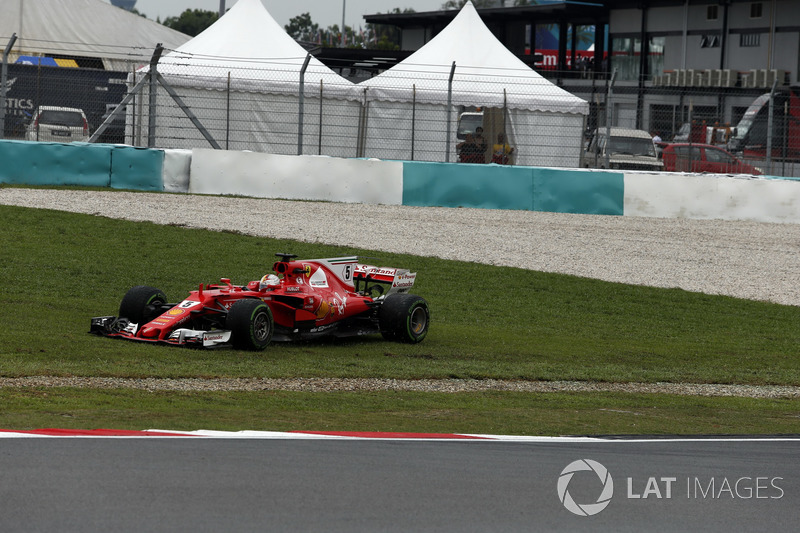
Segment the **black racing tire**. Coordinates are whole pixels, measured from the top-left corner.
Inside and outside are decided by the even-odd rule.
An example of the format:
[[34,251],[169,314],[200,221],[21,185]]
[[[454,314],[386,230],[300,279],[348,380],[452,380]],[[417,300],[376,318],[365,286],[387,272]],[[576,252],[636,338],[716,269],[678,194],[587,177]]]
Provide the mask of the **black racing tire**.
[[274,330],[274,320],[271,310],[263,301],[251,298],[236,301],[231,307],[226,318],[226,328],[231,331],[231,342],[235,348],[245,350],[263,350],[271,341]]
[[119,310],[119,318],[127,318],[130,322],[142,325],[154,319],[161,314],[160,307],[167,302],[167,296],[159,289],[148,286],[135,286],[126,293],[121,302]]
[[379,312],[379,323],[381,334],[386,339],[406,343],[420,343],[428,333],[430,322],[430,312],[426,300],[419,296],[407,293],[395,293],[387,296],[381,306]]

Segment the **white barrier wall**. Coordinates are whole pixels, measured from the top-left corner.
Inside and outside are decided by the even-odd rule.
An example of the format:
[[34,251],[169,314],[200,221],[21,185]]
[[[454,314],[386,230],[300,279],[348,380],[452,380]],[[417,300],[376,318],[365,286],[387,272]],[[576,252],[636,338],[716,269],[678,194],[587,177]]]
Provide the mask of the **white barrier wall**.
[[[474,194],[468,178],[478,171],[482,179],[497,179],[500,187],[505,182],[512,190],[519,182],[504,180],[502,172],[507,172],[510,168],[452,165],[413,163],[404,168],[404,162],[310,156],[296,156],[203,149],[186,150],[165,150],[163,178],[164,191],[374,204],[403,205],[404,182],[411,182],[410,205],[419,205],[418,189],[428,191],[430,205],[462,205],[461,193]],[[701,174],[645,173],[575,169],[565,173],[561,192],[573,199],[569,206],[581,205],[589,214],[600,199],[596,197],[580,198],[581,192],[568,184],[583,180],[598,180],[598,173],[616,175],[624,192],[620,212],[623,216],[705,219],[741,220],[782,223],[800,223],[800,180],[753,178]],[[548,187],[534,179],[534,190],[529,192],[537,198],[548,197]],[[515,209],[520,207],[502,204],[494,208]],[[615,194],[615,188],[611,187],[608,194]]]
[[740,220],[785,223],[800,223],[800,182],[791,180],[743,178],[714,175],[682,175],[670,173],[658,174],[626,173],[624,184],[624,216],[635,216],[674,218]]
[[162,171],[163,188],[165,192],[182,193],[188,192],[189,188],[190,168],[192,157],[192,150],[170,149],[164,151],[164,161]]
[[355,159],[347,159],[319,156],[296,156],[203,149],[194,149],[192,152],[188,193],[235,195],[270,198],[330,201],[357,203],[402,205],[403,193],[403,162]]

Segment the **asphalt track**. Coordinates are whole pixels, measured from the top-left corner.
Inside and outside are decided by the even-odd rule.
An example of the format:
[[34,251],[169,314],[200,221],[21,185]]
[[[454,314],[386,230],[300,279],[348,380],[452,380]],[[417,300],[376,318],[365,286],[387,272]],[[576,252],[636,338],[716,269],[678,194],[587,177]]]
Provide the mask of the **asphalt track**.
[[[268,438],[162,437],[99,437],[0,438],[0,531],[349,531],[763,531],[796,530],[800,513],[800,439],[664,440],[641,441],[581,439],[448,440],[316,438],[312,436],[283,436]],[[569,464],[587,458],[603,465],[614,482],[613,495],[604,509],[592,516],[576,516],[561,503],[557,484]],[[592,504],[602,495],[603,484],[593,471],[577,471],[564,487],[575,503]]]

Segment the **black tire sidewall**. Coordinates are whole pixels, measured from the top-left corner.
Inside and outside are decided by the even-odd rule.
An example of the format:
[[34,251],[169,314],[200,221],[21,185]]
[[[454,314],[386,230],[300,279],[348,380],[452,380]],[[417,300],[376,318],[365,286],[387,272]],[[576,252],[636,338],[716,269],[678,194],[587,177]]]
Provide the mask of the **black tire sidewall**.
[[124,296],[120,305],[119,314],[120,318],[126,318],[132,322],[141,325],[150,321],[159,315],[148,310],[148,307],[158,302],[167,303],[166,295],[161,290],[154,287],[146,286],[134,286]]
[[[250,298],[234,302],[229,311],[226,320],[226,328],[231,331],[231,342],[237,349],[256,350],[263,350],[270,343],[274,330],[274,322],[271,310],[263,301]],[[265,339],[258,339],[255,332],[255,326],[258,316],[263,314],[266,316],[270,329]]]
[[[380,308],[379,321],[381,333],[387,340],[409,343],[417,343],[422,341],[428,333],[430,321],[430,312],[427,303],[421,296],[405,293],[388,295]],[[413,315],[419,308],[425,312],[426,323],[424,329],[418,334],[413,332],[411,325]]]

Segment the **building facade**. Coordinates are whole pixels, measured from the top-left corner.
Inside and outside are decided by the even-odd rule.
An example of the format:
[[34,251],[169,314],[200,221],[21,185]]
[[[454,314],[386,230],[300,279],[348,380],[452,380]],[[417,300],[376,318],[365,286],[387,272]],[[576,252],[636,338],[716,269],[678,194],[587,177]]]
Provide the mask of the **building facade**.
[[[557,84],[589,101],[592,106],[589,127],[611,121],[613,125],[658,131],[668,140],[688,121],[735,126],[753,100],[775,87],[779,90],[800,81],[800,2],[795,0],[601,0],[589,3],[580,2],[478,9],[481,18],[506,47]],[[418,49],[439,32],[455,15],[455,10],[424,13],[365,16],[367,22],[398,25],[403,32],[402,48]],[[537,48],[537,29],[543,26],[556,27],[557,50]],[[589,53],[578,44],[588,39],[593,42]],[[592,59],[588,76],[583,58],[590,54]]]

